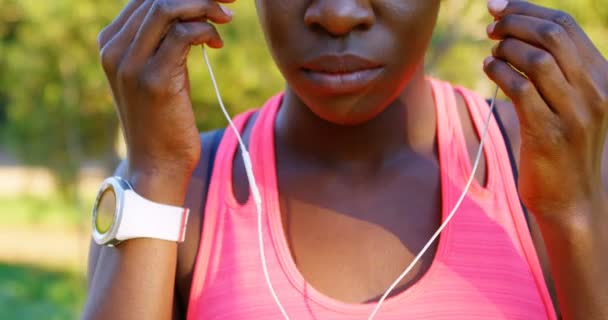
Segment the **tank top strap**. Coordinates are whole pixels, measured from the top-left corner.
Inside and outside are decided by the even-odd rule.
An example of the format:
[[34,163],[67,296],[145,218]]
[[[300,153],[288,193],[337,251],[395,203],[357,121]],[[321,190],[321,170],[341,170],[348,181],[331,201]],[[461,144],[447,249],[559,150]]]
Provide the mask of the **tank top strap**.
[[[222,231],[222,229],[218,224],[222,222],[221,212],[232,195],[225,192],[232,183],[232,165],[234,156],[238,146],[238,141],[234,132],[230,126],[226,128],[218,146],[213,165],[205,204],[203,207],[204,222],[202,226],[198,252],[193,273],[193,280],[189,300],[191,306],[196,306],[196,301],[200,295],[206,279],[211,269],[209,265],[209,261],[215,246],[215,240]],[[242,132],[249,119],[256,110],[251,110],[237,116],[232,120],[238,132]],[[191,308],[188,312],[187,319],[193,319],[192,312],[197,308]],[[208,150],[203,150],[203,152],[208,152]]]
[[258,187],[260,191],[265,212],[274,205],[274,201],[278,201],[277,198],[278,188],[276,178],[275,139],[275,122],[283,97],[283,92],[269,99],[260,111],[257,118],[251,134],[250,151],[254,175],[258,183]]
[[437,127],[439,143],[443,142],[450,143],[457,142],[464,139],[463,135],[458,135],[454,127],[460,127],[460,122],[457,111],[457,105],[452,86],[448,83],[431,78],[428,79],[432,87],[436,111],[437,123]]
[[[220,143],[217,152],[214,164],[214,169],[212,175],[208,193],[208,199],[220,199],[230,204],[236,204],[232,190],[232,184],[233,160],[239,147],[239,141],[233,129],[228,126]],[[250,110],[235,117],[233,120],[234,125],[241,135],[242,135],[246,125],[256,110]],[[209,221],[208,213],[211,214],[216,211],[212,208],[206,208],[205,217],[205,221]]]
[[[464,100],[465,100],[468,111],[472,118],[474,127],[480,138],[483,133],[486,122],[490,112],[489,106],[486,100],[478,94],[473,92],[470,90],[460,87],[455,87],[456,92],[463,96]],[[491,151],[495,151],[496,147],[495,137],[502,137],[497,123],[496,120],[492,116],[488,130],[488,137],[492,137],[488,141],[487,149]]]
[[[509,158],[501,152],[506,150],[504,146],[502,135],[495,118],[491,117],[486,139],[484,145],[484,154],[486,162],[487,172],[487,182],[485,188],[490,190],[495,191],[499,188],[496,184],[502,180],[502,176],[501,171],[503,171],[500,164],[501,160]],[[454,90],[464,98],[468,113],[471,117],[474,129],[481,140],[490,111],[489,106],[484,98],[468,89],[461,87],[455,87]],[[472,169],[472,163],[466,160],[467,166],[467,172],[470,173]]]
[[[442,174],[449,176],[451,180],[458,181],[459,186],[464,187],[471,172],[471,165],[465,137],[463,131],[458,106],[455,89],[450,83],[433,79],[429,79],[433,89],[435,103],[437,122],[437,137],[440,162],[442,169]],[[483,189],[483,187],[474,181],[470,191],[473,193],[486,193]]]
[[[484,148],[488,170],[488,179],[491,179],[494,186],[494,191],[502,194],[510,203],[517,204],[513,210],[517,210],[516,222],[519,222],[521,207],[519,203],[519,198],[516,185],[514,179],[510,161],[504,138],[496,119],[492,115],[490,122]],[[459,87],[455,87],[456,91],[464,97],[476,131],[481,138],[488,116],[491,111],[488,102],[481,96],[465,88]],[[529,233],[528,227],[524,227],[525,233]],[[521,217],[525,217],[522,212]]]

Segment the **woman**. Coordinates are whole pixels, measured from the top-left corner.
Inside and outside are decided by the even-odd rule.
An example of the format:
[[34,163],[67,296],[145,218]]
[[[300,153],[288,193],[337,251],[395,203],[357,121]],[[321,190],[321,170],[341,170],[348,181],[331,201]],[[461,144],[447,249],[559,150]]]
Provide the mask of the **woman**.
[[[489,108],[477,94],[424,76],[423,63],[440,6],[440,0],[257,0],[256,4],[267,43],[287,83],[284,93],[270,99],[259,111],[247,113],[235,120],[250,150],[263,202],[265,260],[276,295],[291,319],[363,319],[369,316],[380,296],[423,247],[462,192]],[[490,37],[499,41],[483,68],[513,102],[500,104],[498,113],[507,127],[510,144],[506,146],[496,121],[491,122],[483,160],[461,208],[432,248],[400,283],[379,312],[376,319],[555,319],[558,313],[565,319],[608,319],[608,203],[601,175],[608,104],[608,63],[568,14],[521,1],[491,0],[488,5],[496,21],[487,28]],[[185,244],[149,239],[127,240],[115,248],[91,246],[90,286],[84,319],[279,319],[283,318],[264,281],[256,233],[256,212],[234,133],[226,131],[213,158],[215,133],[197,133],[189,96],[186,57],[191,46],[222,47],[222,41],[213,24],[229,23],[232,13],[220,4],[234,0],[132,0],[99,37],[103,65],[112,88],[128,146],[128,160],[116,173],[132,183],[137,193],[153,202],[191,208]],[[507,149],[511,146],[519,157],[519,196],[531,214],[528,226],[517,196]],[[554,283],[556,301],[548,294]]]

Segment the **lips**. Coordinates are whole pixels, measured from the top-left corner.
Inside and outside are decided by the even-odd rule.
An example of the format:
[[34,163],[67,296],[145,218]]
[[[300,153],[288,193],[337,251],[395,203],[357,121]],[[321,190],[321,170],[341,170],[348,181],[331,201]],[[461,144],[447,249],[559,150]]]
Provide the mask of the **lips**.
[[349,54],[345,55],[325,55],[317,57],[314,59],[309,61],[303,65],[303,68],[312,71],[333,74],[341,74],[377,68],[382,65],[379,63],[356,55]]
[[348,54],[346,55],[326,55],[320,56],[303,64],[302,69],[306,77],[316,89],[324,93],[331,94],[340,94],[351,93],[362,90],[371,85],[376,78],[382,73],[383,67],[381,63],[355,55]]

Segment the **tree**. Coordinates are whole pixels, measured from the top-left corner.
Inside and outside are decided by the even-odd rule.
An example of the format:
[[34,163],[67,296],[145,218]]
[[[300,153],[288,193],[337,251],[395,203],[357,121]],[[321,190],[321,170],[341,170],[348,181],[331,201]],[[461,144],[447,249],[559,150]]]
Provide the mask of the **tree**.
[[[492,17],[487,13],[486,1],[478,0],[467,0],[465,1],[443,1],[439,23],[434,36],[428,60],[428,68],[430,73],[440,78],[472,88],[489,96],[491,94],[493,85],[482,71],[482,61],[490,54],[490,50],[494,42],[489,40],[486,35],[486,26],[492,21]],[[538,0],[532,2],[545,6],[565,11],[573,15],[606,57],[608,53],[608,38],[606,34],[608,30],[608,7],[605,0]]]
[[113,150],[116,122],[111,106],[111,100],[97,62],[96,43],[96,34],[99,28],[108,18],[98,14],[96,4],[92,1],[58,1],[52,2],[3,0],[0,4],[3,8],[2,22],[12,27],[2,35],[1,49],[3,53],[3,71],[1,76],[2,96],[7,97],[7,115],[8,123],[5,129],[9,146],[25,164],[47,166],[53,170],[60,188],[66,196],[73,194],[80,164],[85,157],[105,157]]

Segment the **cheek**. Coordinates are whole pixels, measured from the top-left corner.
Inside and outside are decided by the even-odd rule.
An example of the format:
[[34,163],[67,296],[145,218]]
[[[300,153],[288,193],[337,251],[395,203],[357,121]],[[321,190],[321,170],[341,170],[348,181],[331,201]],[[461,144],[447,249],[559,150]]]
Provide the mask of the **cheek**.
[[404,1],[402,0],[390,1],[386,0],[377,5],[377,11],[378,21],[392,29],[396,32],[400,33],[405,36],[417,37],[424,36],[425,31],[432,31],[436,22],[439,11],[439,0]]
[[276,62],[280,64],[278,55],[285,52],[289,47],[293,37],[291,33],[298,28],[294,28],[295,24],[301,23],[302,18],[300,13],[304,9],[299,9],[300,7],[304,8],[307,1],[297,0],[256,0],[256,6],[261,27],[268,46]]
[[300,18],[297,14],[300,10],[295,9],[306,1],[296,0],[257,0],[256,4],[259,20],[265,34],[277,33],[278,30],[283,30],[297,20],[294,19]]
[[382,34],[389,38],[385,41],[393,44],[386,48],[390,51],[390,63],[395,73],[400,73],[404,76],[413,72],[412,67],[417,67],[423,60],[430,43],[437,19],[439,10],[439,0],[426,0],[424,1],[386,1],[385,6],[378,7],[378,13],[380,26],[383,30]]
[[377,10],[383,14],[390,14],[396,17],[398,16],[410,20],[419,17],[426,12],[438,11],[438,0],[420,0],[416,1],[394,0],[379,0],[375,2]]
[[439,11],[439,0],[425,0],[421,1],[385,1],[383,6],[378,6],[377,13],[379,23],[386,29],[387,33],[392,35],[395,45],[399,48],[401,52],[415,52],[421,44],[426,51],[426,44],[429,42],[436,23]]

